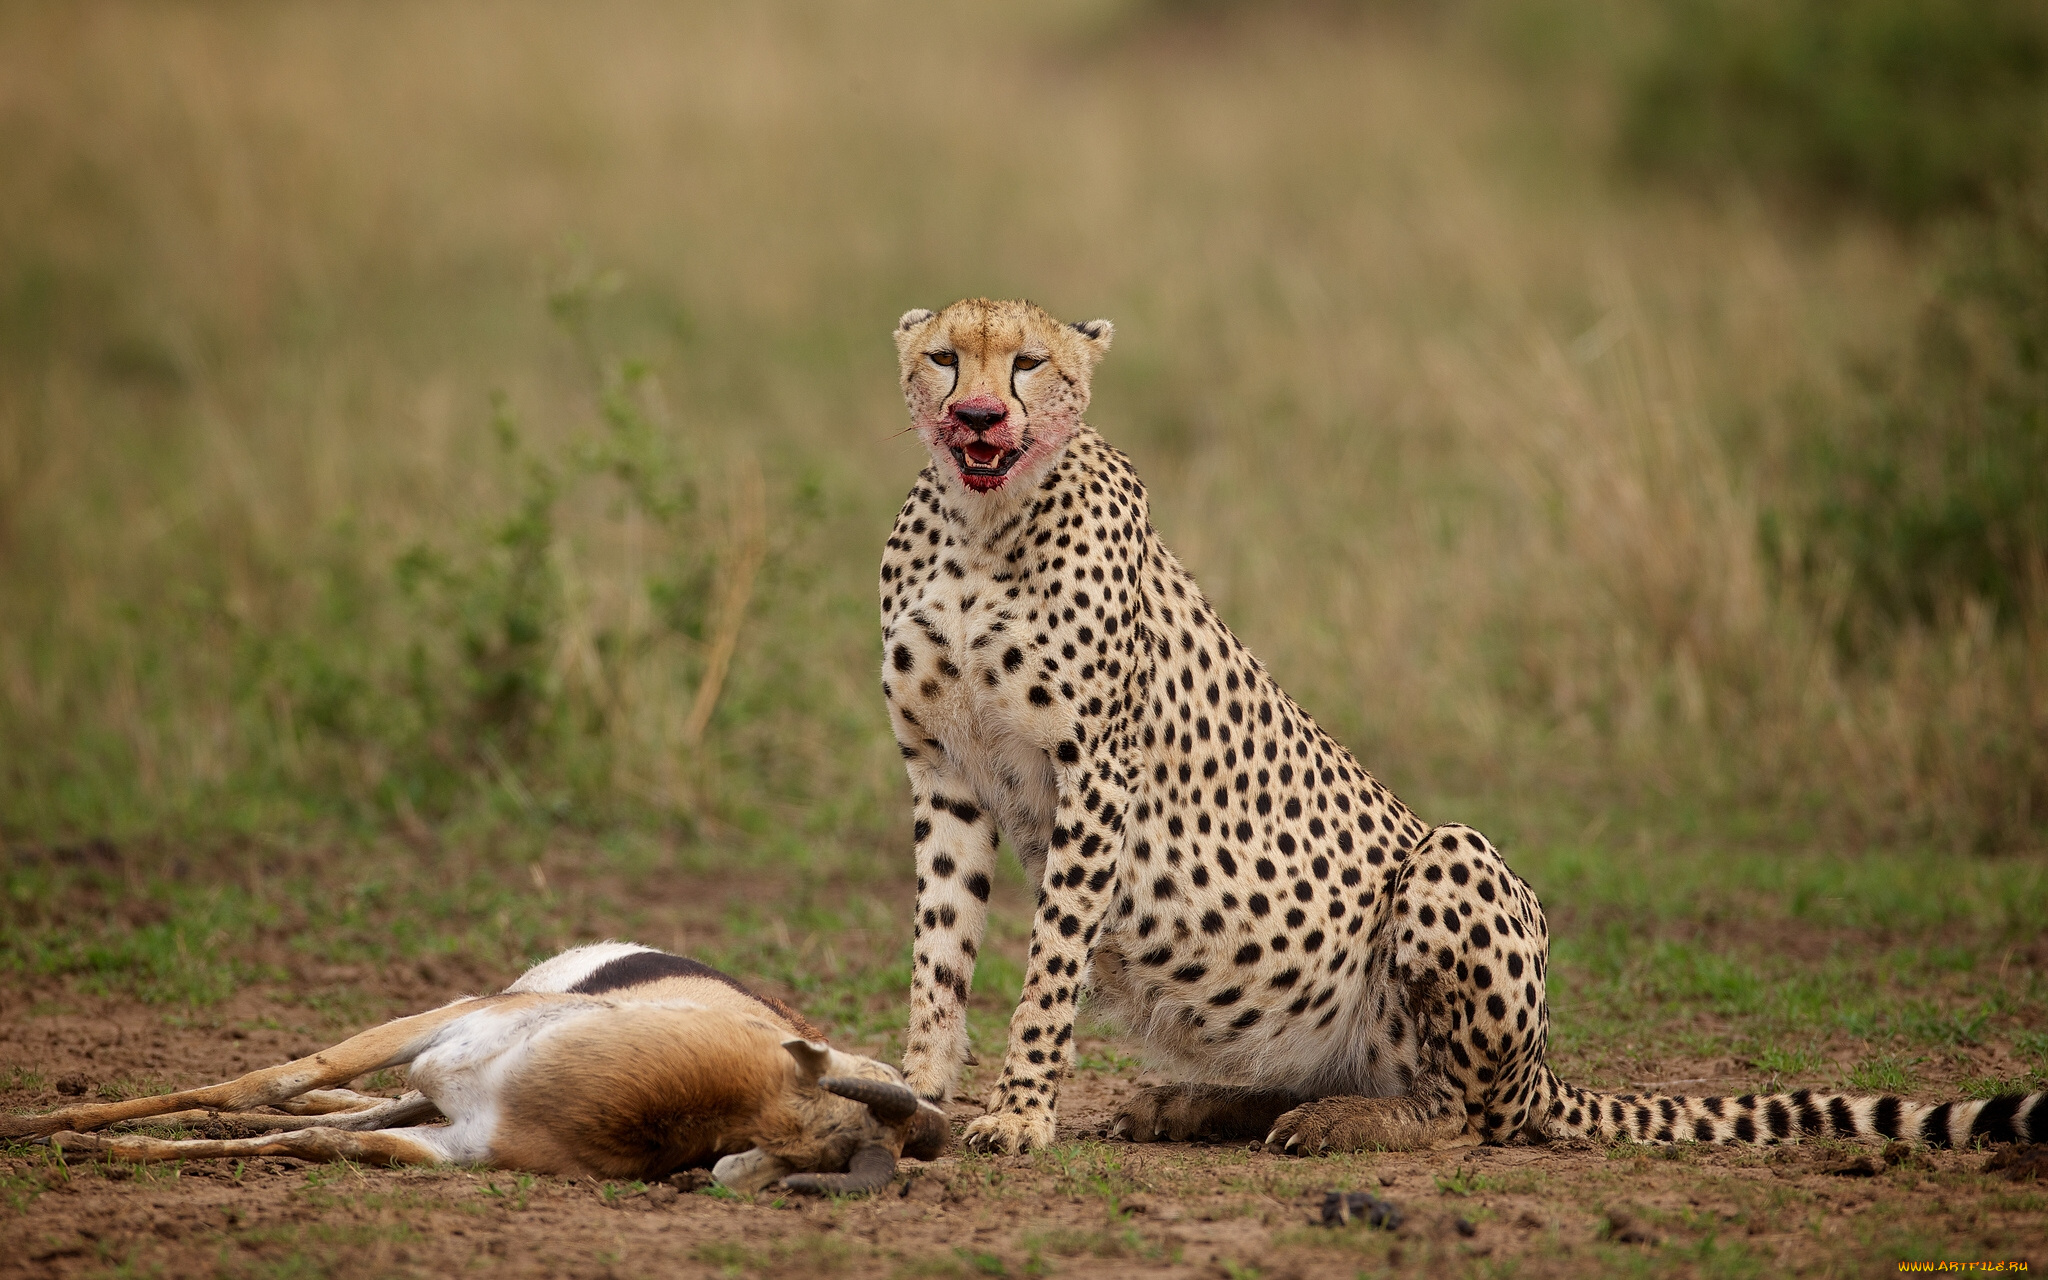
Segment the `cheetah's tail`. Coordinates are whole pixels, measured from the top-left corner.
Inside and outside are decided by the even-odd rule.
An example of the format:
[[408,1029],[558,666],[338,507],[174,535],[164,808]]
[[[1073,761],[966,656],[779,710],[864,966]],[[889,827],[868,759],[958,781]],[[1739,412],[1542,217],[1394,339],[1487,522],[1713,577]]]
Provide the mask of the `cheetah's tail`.
[[1930,1105],[1890,1096],[1821,1093],[1802,1089],[1787,1094],[1707,1097],[1597,1093],[1561,1083],[1546,1065],[1538,1082],[1539,1098],[1528,1123],[1532,1136],[1660,1143],[1679,1141],[1755,1144],[1823,1137],[1907,1139],[1945,1147],[1963,1147],[1978,1142],[2048,1142],[2048,1091]]

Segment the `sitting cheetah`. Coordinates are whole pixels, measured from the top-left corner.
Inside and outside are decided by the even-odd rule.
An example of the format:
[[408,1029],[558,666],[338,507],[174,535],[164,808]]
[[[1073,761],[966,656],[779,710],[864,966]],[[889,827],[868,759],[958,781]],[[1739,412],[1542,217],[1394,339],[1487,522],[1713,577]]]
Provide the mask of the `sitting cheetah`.
[[918,882],[906,1079],[924,1097],[944,1099],[969,1053],[964,1008],[986,917],[999,830],[1009,836],[1039,894],[1026,976],[1000,1077],[964,1138],[975,1149],[1017,1152],[1051,1141],[1057,1088],[1072,1061],[1075,1006],[1086,987],[1099,1010],[1141,1036],[1152,1056],[1189,1082],[1144,1091],[1116,1118],[1128,1138],[1253,1137],[1285,1150],[1440,1147],[1557,1138],[1758,1142],[1818,1134],[1906,1136],[1941,1144],[2048,1138],[2048,1094],[1926,1106],[1885,1098],[1798,1093],[1729,1099],[1600,1094],[1561,1083],[1547,1064],[1547,925],[1535,895],[1477,830],[1424,824],[1293,702],[1225,626],[1149,523],[1146,492],[1128,460],[1083,423],[1093,369],[1113,339],[1107,320],[1064,325],[1031,304],[977,299],[903,315],[895,334],[908,411],[931,456],[889,536],[880,575],[884,691],[911,787]]

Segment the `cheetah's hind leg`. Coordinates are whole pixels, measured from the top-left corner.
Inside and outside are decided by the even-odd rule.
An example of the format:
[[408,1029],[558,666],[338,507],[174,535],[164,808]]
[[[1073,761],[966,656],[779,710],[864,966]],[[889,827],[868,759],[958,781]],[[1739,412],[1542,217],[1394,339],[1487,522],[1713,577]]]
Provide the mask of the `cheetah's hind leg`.
[[1301,1101],[1300,1095],[1284,1091],[1200,1084],[1173,1084],[1143,1089],[1120,1109],[1111,1127],[1111,1135],[1137,1142],[1166,1141],[1180,1142],[1198,1138],[1230,1140],[1259,1139],[1269,1132],[1278,1117]]
[[1340,1095],[1309,1101],[1279,1117],[1264,1142],[1268,1150],[1300,1155],[1328,1152],[1436,1150],[1478,1145],[1480,1138],[1466,1129],[1464,1116],[1453,1108],[1442,1107],[1417,1096],[1375,1097]]

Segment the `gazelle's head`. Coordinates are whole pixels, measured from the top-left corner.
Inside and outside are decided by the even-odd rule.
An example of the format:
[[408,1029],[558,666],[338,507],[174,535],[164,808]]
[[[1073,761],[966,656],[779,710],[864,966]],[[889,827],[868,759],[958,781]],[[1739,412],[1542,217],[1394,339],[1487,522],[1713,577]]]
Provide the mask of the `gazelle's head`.
[[917,309],[903,315],[895,332],[902,386],[912,420],[942,476],[975,495],[1028,491],[1076,430],[1089,401],[1093,369],[1112,342],[1113,327],[1107,319],[1063,324],[1030,302],[975,299],[959,301],[939,312]]
[[783,1107],[765,1123],[756,1148],[718,1160],[713,1176],[728,1189],[749,1193],[779,1182],[789,1190],[849,1194],[878,1190],[893,1178],[899,1156],[930,1160],[942,1153],[950,1140],[950,1127],[940,1108],[915,1096],[896,1069],[875,1059],[835,1051],[822,1042],[792,1039],[782,1043],[793,1065]]

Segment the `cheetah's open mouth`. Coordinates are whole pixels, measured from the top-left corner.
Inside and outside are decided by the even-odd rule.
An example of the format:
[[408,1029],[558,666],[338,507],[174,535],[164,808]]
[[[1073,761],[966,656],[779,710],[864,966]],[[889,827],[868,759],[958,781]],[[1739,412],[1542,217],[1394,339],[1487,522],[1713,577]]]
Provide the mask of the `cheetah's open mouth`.
[[997,445],[983,441],[975,441],[963,446],[953,446],[951,450],[964,480],[972,487],[984,490],[993,488],[1000,484],[1010,469],[1025,451],[1021,448],[1006,450]]

